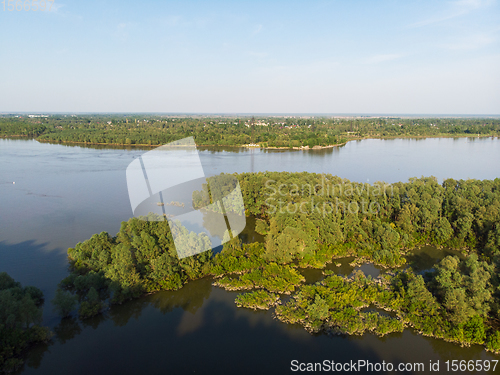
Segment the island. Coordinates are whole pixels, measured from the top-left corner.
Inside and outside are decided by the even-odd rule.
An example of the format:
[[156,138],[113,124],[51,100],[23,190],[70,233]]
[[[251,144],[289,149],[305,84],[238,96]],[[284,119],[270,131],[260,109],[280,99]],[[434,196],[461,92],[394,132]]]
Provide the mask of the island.
[[[354,182],[327,174],[275,172],[235,174],[241,188],[247,215],[255,218],[255,230],[263,236],[264,241],[247,243],[237,236],[224,244],[222,251],[215,254],[210,250],[181,260],[177,256],[167,221],[151,221],[133,218],[123,223],[116,237],[102,232],[68,250],[71,274],[60,283],[60,293],[78,297],[80,317],[86,318],[103,312],[107,306],[161,290],[175,290],[196,279],[210,277],[214,285],[225,289],[241,291],[234,301],[241,308],[274,309],[274,316],[284,323],[299,324],[311,333],[322,332],[341,335],[359,335],[369,331],[381,336],[411,328],[421,334],[465,345],[478,344],[495,353],[500,352],[500,192],[500,180],[446,180],[439,184],[434,177],[411,178],[408,182],[367,184]],[[406,262],[414,249],[427,244],[459,250],[460,256],[447,256],[423,272],[415,272]],[[384,272],[375,278],[356,271],[350,277],[339,275],[326,267],[348,256],[353,257],[355,265],[370,262],[384,268]],[[322,280],[308,284],[302,273],[306,268],[322,270]]]
[[34,138],[41,142],[128,147],[138,146],[155,147],[186,137],[193,136],[198,147],[211,146],[240,147],[275,149],[316,150],[341,146],[349,141],[372,138],[476,137],[500,136],[500,118],[475,118],[461,117],[439,118],[426,118],[375,116],[267,116],[260,117],[240,116],[210,116],[206,115],[188,116],[123,114],[73,115],[57,115],[41,117],[13,116],[0,116],[0,138]]

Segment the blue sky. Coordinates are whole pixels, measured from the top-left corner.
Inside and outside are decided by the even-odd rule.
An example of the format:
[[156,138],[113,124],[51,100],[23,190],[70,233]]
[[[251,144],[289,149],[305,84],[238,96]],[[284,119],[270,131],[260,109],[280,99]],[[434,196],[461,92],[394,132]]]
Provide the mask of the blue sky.
[[500,4],[494,0],[426,1],[245,1],[91,1],[55,0],[50,12],[5,11],[0,3],[0,112],[24,111],[39,112],[148,112],[270,113],[396,113],[419,114],[500,114]]

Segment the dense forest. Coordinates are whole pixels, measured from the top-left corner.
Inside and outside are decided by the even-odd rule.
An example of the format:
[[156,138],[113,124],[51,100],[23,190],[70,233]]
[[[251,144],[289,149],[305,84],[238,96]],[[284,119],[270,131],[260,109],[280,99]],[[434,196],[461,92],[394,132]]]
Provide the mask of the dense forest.
[[500,136],[500,120],[489,118],[428,118],[424,119],[359,117],[345,118],[298,116],[276,117],[206,117],[202,116],[180,117],[144,115],[89,115],[85,116],[52,115],[47,117],[0,117],[0,137],[28,137],[47,142],[68,142],[89,144],[136,145],[153,146],[165,144],[185,137],[194,136],[197,146],[238,146],[257,143],[260,147],[319,147],[341,144],[353,139],[403,137],[468,136]]
[[[500,353],[500,180],[446,180],[440,185],[435,178],[412,178],[408,182],[361,184],[330,175],[307,173],[267,172],[236,174],[240,184],[247,214],[256,217],[256,230],[264,236],[264,242],[245,243],[237,236],[225,244],[217,255],[210,251],[179,260],[167,222],[132,219],[123,223],[117,236],[100,233],[68,250],[71,274],[61,282],[58,294],[62,315],[69,315],[78,303],[78,312],[82,319],[98,314],[110,305],[159,290],[182,288],[190,280],[208,276],[214,278],[214,285],[231,290],[242,290],[235,302],[238,306],[259,309],[275,308],[275,316],[283,322],[299,323],[312,332],[328,331],[340,334],[361,334],[368,331],[381,335],[411,327],[423,334],[467,345],[481,344],[491,351]],[[321,269],[328,263],[348,255],[354,256],[358,263],[372,262],[388,269],[376,279],[358,273],[347,279],[324,269],[324,278],[315,284],[307,284],[300,270],[306,267]],[[426,244],[461,249],[465,257],[447,257],[424,272],[416,273],[407,264],[407,256],[414,248]],[[363,309],[370,306],[387,311],[389,315]],[[280,297],[287,294],[292,297],[282,304]]]
[[36,343],[49,341],[52,333],[45,327],[40,326],[42,318],[42,306],[44,302],[42,290],[32,286],[23,287],[3,271],[0,275],[0,373],[4,372],[9,373],[19,368],[24,362],[21,356],[28,347]]

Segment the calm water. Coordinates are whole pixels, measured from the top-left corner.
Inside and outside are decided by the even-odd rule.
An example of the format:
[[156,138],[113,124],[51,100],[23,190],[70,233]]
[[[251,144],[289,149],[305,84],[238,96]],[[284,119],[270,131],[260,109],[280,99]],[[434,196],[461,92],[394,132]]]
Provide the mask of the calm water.
[[[281,373],[289,371],[291,359],[303,361],[366,359],[373,361],[414,361],[427,363],[431,360],[495,358],[480,347],[464,348],[438,340],[418,336],[409,330],[381,339],[371,335],[346,338],[310,335],[300,327],[286,325],[272,319],[272,312],[255,312],[236,308],[234,302],[235,294],[211,286],[209,279],[192,282],[178,292],[163,292],[114,307],[105,315],[83,323],[75,320],[61,321],[53,312],[50,303],[59,281],[67,275],[66,249],[96,233],[106,231],[114,235],[119,229],[121,222],[131,217],[125,175],[126,166],[145,151],[137,149],[98,149],[46,144],[22,140],[0,140],[0,268],[25,285],[36,285],[45,293],[44,323],[58,334],[50,348],[40,346],[30,353],[24,371],[48,374],[89,373],[139,373]],[[317,151],[271,151],[236,149],[220,149],[203,150],[200,157],[206,174],[211,175],[222,172],[279,171],[302,171],[331,173],[355,181],[406,181],[409,177],[435,175],[440,181],[446,178],[494,179],[500,176],[500,144],[498,139],[456,138],[417,140],[368,140],[350,143],[340,148]],[[422,270],[442,255],[424,249],[414,262]],[[353,270],[344,259],[338,268],[334,263],[330,267],[343,274],[350,274]],[[380,271],[372,264],[358,267],[375,277]],[[311,271],[306,276],[311,283],[321,276]],[[255,237],[255,233],[247,229],[245,236]]]

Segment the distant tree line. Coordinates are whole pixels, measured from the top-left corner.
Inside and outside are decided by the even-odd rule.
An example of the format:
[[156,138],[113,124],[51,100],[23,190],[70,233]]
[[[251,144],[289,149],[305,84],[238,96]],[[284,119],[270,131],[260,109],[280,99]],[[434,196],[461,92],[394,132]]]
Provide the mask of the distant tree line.
[[138,145],[151,146],[162,145],[181,138],[193,136],[197,145],[214,146],[239,146],[252,143],[265,147],[280,147],[284,148],[324,146],[342,144],[349,140],[367,138],[450,136],[500,136],[500,120],[496,119],[451,118],[421,119],[385,118],[306,118],[276,117],[252,119],[246,118],[218,118],[200,117],[130,116],[119,115],[69,116],[54,115],[46,118],[20,118],[4,117],[0,118],[0,137],[29,137],[48,142],[70,142],[90,144],[105,144],[125,146]]

